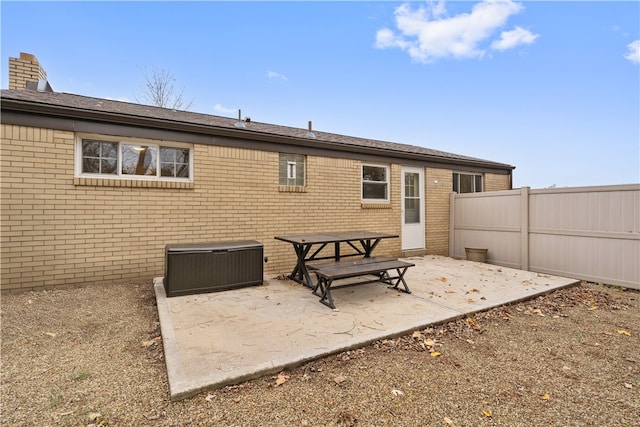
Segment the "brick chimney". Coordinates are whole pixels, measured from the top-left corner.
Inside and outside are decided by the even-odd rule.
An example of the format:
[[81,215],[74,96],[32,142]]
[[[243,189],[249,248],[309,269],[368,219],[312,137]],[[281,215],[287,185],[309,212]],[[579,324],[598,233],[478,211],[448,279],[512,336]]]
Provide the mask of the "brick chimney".
[[9,58],[9,89],[21,89],[44,90],[52,91],[47,81],[47,76],[46,71],[42,68],[37,59],[34,55],[27,53],[21,52],[19,58]]

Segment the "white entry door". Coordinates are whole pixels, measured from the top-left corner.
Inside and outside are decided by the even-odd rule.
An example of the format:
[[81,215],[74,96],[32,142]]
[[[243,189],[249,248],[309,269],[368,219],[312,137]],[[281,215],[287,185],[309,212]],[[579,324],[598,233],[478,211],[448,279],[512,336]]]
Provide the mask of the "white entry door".
[[425,227],[424,180],[422,168],[406,167],[402,167],[402,250],[415,249],[425,249]]

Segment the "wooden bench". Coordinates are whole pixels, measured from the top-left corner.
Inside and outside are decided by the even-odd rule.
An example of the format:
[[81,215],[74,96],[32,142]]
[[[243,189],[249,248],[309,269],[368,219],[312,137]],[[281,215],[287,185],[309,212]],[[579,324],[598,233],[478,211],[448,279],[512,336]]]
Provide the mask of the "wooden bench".
[[[378,278],[371,280],[366,280],[339,286],[340,287],[357,285],[376,282],[383,282],[396,289],[409,294],[411,293],[404,278],[405,273],[409,267],[416,266],[414,264],[398,260],[399,259],[380,257],[370,257],[352,261],[343,261],[325,264],[319,264],[308,268],[315,273],[317,278],[317,283],[312,292],[321,297],[320,302],[335,310],[335,305],[331,293],[331,288],[335,280],[363,276],[374,275]],[[398,275],[392,277],[389,273],[390,270],[395,270]],[[404,289],[397,289],[401,283]]]

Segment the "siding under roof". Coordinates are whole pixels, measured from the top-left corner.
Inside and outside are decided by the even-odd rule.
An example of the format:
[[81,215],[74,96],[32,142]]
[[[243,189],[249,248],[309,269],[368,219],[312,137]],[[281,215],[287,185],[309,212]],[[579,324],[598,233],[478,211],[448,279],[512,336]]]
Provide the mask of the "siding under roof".
[[30,90],[1,90],[1,105],[3,112],[10,111],[68,118],[85,119],[107,123],[135,125],[160,129],[177,130],[238,138],[260,139],[268,137],[269,141],[296,145],[325,144],[333,150],[378,152],[382,155],[390,155],[415,161],[422,159],[427,162],[438,162],[498,170],[508,173],[516,167],[510,165],[412,145],[361,138],[313,130],[316,137],[312,139],[307,136],[308,129],[289,127],[257,122],[244,122],[245,128],[239,128],[235,126],[237,119],[192,112],[175,110],[119,101],[96,98],[65,93],[41,92]]

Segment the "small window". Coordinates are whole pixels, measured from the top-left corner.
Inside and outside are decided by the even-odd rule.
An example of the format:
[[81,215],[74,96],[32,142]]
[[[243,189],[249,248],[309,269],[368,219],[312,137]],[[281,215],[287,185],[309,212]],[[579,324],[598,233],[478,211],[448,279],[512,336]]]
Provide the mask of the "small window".
[[287,174],[287,179],[290,180],[295,180],[296,178],[296,163],[292,161],[288,161]]
[[305,156],[303,155],[290,154],[280,153],[279,158],[279,185],[288,186],[305,186]]
[[150,144],[140,144],[128,142],[93,140],[95,139],[81,139],[79,145],[79,164],[78,169],[80,174],[89,176],[100,175],[106,175],[117,178],[127,178],[140,177],[164,179],[170,178],[182,180],[191,178],[191,148],[166,146]]
[[479,174],[453,173],[453,191],[457,193],[464,193],[483,192],[483,176]]
[[389,166],[378,165],[362,164],[362,199],[368,201],[389,201]]

